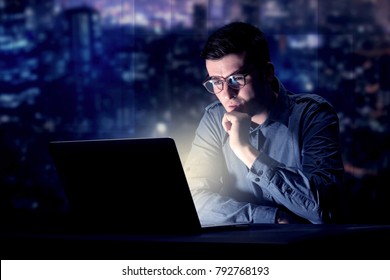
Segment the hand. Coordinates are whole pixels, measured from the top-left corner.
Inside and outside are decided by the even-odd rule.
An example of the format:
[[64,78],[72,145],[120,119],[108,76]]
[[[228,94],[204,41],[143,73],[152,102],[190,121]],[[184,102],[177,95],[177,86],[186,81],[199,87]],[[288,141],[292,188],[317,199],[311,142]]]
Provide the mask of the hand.
[[251,118],[248,114],[236,111],[226,112],[222,120],[222,124],[225,130],[229,135],[230,138],[229,141],[231,148],[234,150],[240,149],[241,147],[249,144],[249,131],[251,123]]
[[308,221],[290,212],[283,210],[279,209],[276,214],[276,223],[279,224],[297,224],[308,223]]
[[250,169],[252,165],[259,153],[250,143],[249,138],[249,133],[251,122],[251,118],[248,114],[236,111],[225,113],[225,114],[222,120],[222,125],[225,130],[229,136],[229,142],[230,146],[233,151],[242,162]]

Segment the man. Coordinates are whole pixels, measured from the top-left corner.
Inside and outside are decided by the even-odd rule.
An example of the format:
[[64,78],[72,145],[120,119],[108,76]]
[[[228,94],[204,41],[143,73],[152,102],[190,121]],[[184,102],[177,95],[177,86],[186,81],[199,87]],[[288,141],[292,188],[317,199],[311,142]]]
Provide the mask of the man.
[[186,174],[197,210],[202,224],[231,223],[327,223],[335,221],[339,190],[343,174],[343,166],[339,144],[339,120],[333,107],[320,96],[313,94],[294,94],[286,90],[282,84],[275,76],[274,67],[270,60],[268,45],[263,33],[257,27],[241,22],[233,22],[215,31],[208,39],[200,55],[205,61],[208,76],[203,84],[207,91],[216,96],[217,100],[207,107],[197,129],[185,166]]

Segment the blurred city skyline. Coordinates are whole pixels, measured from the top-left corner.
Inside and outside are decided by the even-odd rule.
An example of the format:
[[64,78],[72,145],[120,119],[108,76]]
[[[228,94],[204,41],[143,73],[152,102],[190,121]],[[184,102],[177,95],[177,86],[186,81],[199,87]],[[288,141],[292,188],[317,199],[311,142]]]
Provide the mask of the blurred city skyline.
[[[169,0],[148,1],[134,0],[0,0],[0,154],[0,180],[1,210],[20,209],[28,211],[46,211],[51,207],[59,187],[56,174],[47,151],[47,142],[53,140],[102,138],[171,136],[176,139],[181,157],[185,159],[194,131],[206,105],[215,97],[208,94],[200,84],[205,75],[204,62],[199,57],[200,50],[209,33],[215,28],[233,20],[249,22],[263,29],[270,43],[271,53],[278,77],[291,90],[297,92],[318,93],[330,101],[338,111],[349,190],[355,196],[361,190],[368,192],[370,197],[379,197],[382,190],[367,183],[385,176],[390,168],[389,126],[390,88],[390,3],[386,0],[296,0],[292,1],[282,0],[253,1],[249,0],[193,0],[189,1]],[[382,205],[376,199],[371,205]]]
[[[195,6],[201,6],[207,9],[207,21],[210,28],[234,20],[251,21],[256,25],[266,24],[265,21],[291,20],[291,17],[300,16],[302,21],[308,16],[312,18],[312,23],[320,26],[328,24],[328,17],[349,17],[349,19],[364,19],[374,20],[386,33],[390,33],[390,3],[386,0],[330,0],[326,1],[316,0],[296,0],[292,1],[284,0],[199,0],[158,0],[152,1],[132,0],[56,0],[59,6],[63,9],[78,7],[85,5],[93,7],[100,12],[104,23],[111,24],[128,24],[145,26],[162,25],[168,29],[180,25],[186,27],[194,27],[193,15]],[[365,32],[359,26],[355,32]]]

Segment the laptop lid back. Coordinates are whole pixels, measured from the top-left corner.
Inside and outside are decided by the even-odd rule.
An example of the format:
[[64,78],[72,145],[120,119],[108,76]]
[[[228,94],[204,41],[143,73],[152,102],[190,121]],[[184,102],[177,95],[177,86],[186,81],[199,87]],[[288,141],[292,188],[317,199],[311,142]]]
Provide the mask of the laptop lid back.
[[70,225],[76,228],[94,232],[115,233],[155,234],[170,233],[198,233],[201,228],[176,145],[173,138],[134,138],[66,141],[49,142],[49,150],[61,181],[67,199]]

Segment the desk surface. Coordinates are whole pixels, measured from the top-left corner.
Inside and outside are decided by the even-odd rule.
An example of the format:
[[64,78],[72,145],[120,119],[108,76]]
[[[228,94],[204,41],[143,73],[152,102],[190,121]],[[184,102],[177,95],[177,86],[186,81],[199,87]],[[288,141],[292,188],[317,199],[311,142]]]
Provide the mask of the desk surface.
[[163,259],[305,259],[389,259],[390,255],[387,251],[383,253],[383,248],[389,248],[390,242],[390,225],[278,225],[264,224],[249,228],[220,230],[191,235],[138,235],[116,234],[74,234],[14,231],[4,231],[0,232],[1,244],[1,259]]

